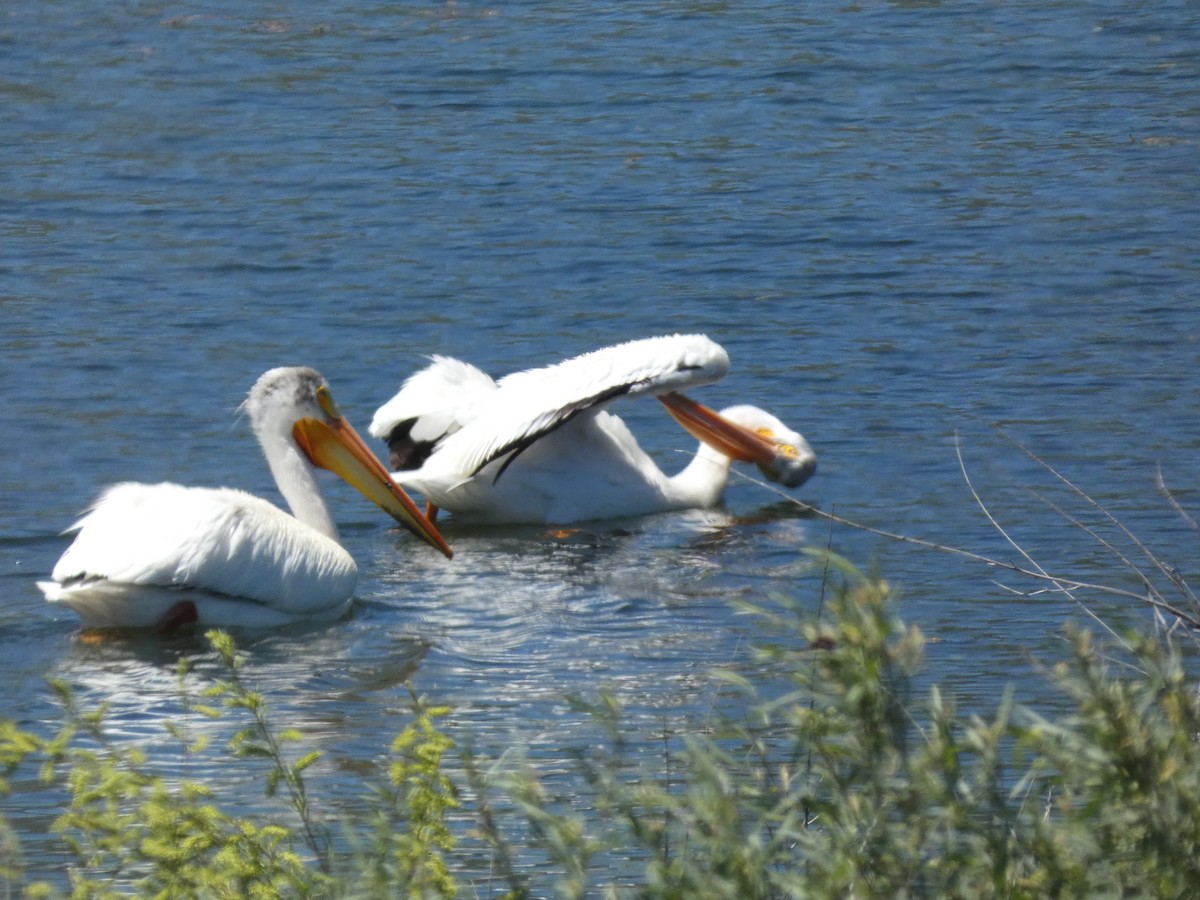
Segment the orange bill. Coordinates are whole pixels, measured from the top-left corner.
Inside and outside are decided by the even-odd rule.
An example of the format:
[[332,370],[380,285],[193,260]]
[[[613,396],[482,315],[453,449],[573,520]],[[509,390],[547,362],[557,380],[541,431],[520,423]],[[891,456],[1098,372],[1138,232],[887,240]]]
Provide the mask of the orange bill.
[[779,445],[762,434],[730,421],[711,409],[680,394],[671,392],[658,397],[678,423],[697,439],[733,459],[763,465],[770,465],[780,453]]
[[339,416],[328,422],[309,417],[298,420],[292,429],[295,438],[313,463],[336,473],[417,536],[449,557],[453,557],[453,551],[430,519],[423,515],[408,494],[393,481],[381,462],[377,459],[347,420]]

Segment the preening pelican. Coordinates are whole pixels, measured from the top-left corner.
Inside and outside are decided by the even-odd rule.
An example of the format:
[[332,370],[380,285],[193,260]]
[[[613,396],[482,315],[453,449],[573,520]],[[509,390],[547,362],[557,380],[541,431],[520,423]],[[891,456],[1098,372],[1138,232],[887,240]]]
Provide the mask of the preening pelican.
[[[411,376],[394,397],[376,411],[369,432],[388,443],[394,479],[425,496],[431,518],[442,507],[465,519],[488,522],[563,523],[716,505],[721,498],[733,460],[754,462],[769,479],[795,488],[814,472],[817,458],[803,437],[766,412],[753,406],[734,406],[718,414],[686,398],[679,391],[718,381],[728,372],[729,360],[724,349],[704,335],[677,335],[633,341],[591,352],[551,366],[514,373],[497,382],[471,364],[435,355],[431,365]],[[605,409],[616,399],[652,394],[702,443],[691,463],[675,476],[666,476],[641,448],[622,420]]]
[[317,480],[315,466],[333,470],[422,539],[450,557],[451,550],[437,530],[389,475],[334,404],[327,382],[310,368],[275,368],[260,376],[243,405],[277,484],[294,515],[244,491],[161,484],[124,483],[111,486],[70,530],[79,532],[52,570],[52,581],[38,583],[47,599],[73,607],[86,627],[170,627],[193,622],[203,626],[273,626],[304,620],[330,620],[346,613],[357,581],[357,564],[339,543],[337,530]]

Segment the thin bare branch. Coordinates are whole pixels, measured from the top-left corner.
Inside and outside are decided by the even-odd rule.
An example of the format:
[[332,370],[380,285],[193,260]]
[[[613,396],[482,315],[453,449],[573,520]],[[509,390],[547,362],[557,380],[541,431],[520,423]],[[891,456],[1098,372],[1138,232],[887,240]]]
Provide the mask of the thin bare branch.
[[1109,596],[1132,599],[1162,611],[1186,623],[1191,628],[1200,630],[1200,612],[1188,612],[1152,594],[1145,594],[1121,588],[1046,573],[964,549],[884,530],[829,513],[798,500],[777,487],[738,470],[733,470],[736,476],[775,494],[783,500],[804,510],[807,514],[897,542],[919,546],[971,560],[1033,579],[1050,583],[1059,591],[1091,591]]
[[1161,464],[1156,466],[1156,482],[1160,490],[1164,495],[1172,507],[1189,526],[1200,535],[1200,523],[1192,516],[1183,509],[1174,496],[1171,490],[1166,486],[1161,467]]
[[1099,544],[1110,552],[1138,577],[1147,591],[1157,598],[1165,600],[1157,588],[1143,570],[1122,551],[1096,530],[1083,522],[1058,504],[1036,491],[1030,491],[1033,495],[1071,524],[1083,531],[1095,540]]
[[1078,496],[1099,512],[1128,537],[1129,539],[1172,584],[1183,593],[1192,604],[1196,606],[1196,597],[1179,575],[1177,571],[1158,556],[1134,533],[1109,510],[1076,485],[1072,481],[1003,429],[998,429],[1001,435],[1020,450],[1029,458],[1054,476]]

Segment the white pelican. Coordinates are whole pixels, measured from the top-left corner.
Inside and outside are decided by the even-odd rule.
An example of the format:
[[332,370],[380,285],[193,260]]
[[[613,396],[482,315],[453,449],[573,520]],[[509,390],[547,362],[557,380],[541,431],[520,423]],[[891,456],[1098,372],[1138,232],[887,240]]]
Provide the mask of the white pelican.
[[314,466],[334,471],[429,544],[450,556],[452,551],[435,528],[396,484],[335,406],[327,382],[310,368],[275,368],[260,376],[243,405],[277,484],[295,517],[255,495],[234,489],[187,487],[174,484],[121,483],[108,488],[71,530],[79,533],[52,570],[52,581],[38,583],[48,600],[72,606],[86,627],[158,627],[165,630],[179,625],[268,627],[304,620],[330,620],[346,613],[357,581],[357,565],[339,542],[337,530],[318,483]]
[[[678,335],[634,341],[585,354],[551,366],[512,374],[497,382],[472,365],[436,355],[431,365],[408,378],[401,390],[375,413],[369,432],[389,444],[394,479],[425,496],[430,518],[442,507],[465,519],[487,522],[563,523],[716,505],[721,498],[733,460],[754,462],[769,479],[795,488],[814,472],[817,458],[803,437],[763,410],[750,406],[734,406],[718,414],[680,395],[680,390],[714,382],[726,375],[730,363],[724,349],[703,335]],[[639,446],[624,422],[604,408],[619,397],[654,394],[702,444],[693,461],[677,475],[667,477]]]

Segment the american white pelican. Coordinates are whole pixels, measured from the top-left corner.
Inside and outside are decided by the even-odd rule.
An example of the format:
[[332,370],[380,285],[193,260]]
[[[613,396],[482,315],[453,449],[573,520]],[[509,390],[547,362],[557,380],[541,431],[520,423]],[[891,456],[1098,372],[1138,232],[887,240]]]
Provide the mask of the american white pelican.
[[86,627],[171,627],[193,622],[203,626],[267,627],[305,620],[330,620],[346,613],[357,581],[357,564],[339,543],[337,530],[318,483],[315,466],[333,470],[421,538],[449,556],[452,552],[437,530],[394,482],[334,404],[327,382],[310,368],[275,368],[260,376],[243,405],[274,477],[293,514],[244,491],[159,484],[124,483],[111,486],[70,530],[79,532],[52,570],[52,581],[38,583],[48,600],[72,606]]
[[[496,382],[471,364],[435,355],[431,365],[408,378],[401,390],[375,413],[369,432],[389,444],[394,479],[425,496],[431,518],[442,507],[465,519],[488,522],[563,523],[715,505],[720,501],[733,460],[754,462],[769,479],[795,488],[814,472],[817,458],[803,437],[766,412],[753,406],[734,406],[718,414],[680,395],[680,390],[714,382],[726,375],[730,363],[724,349],[703,335],[678,335],[634,341],[585,354],[552,366],[515,373]],[[616,398],[654,394],[702,444],[692,461],[678,475],[666,476],[641,448],[622,420],[604,409]]]

